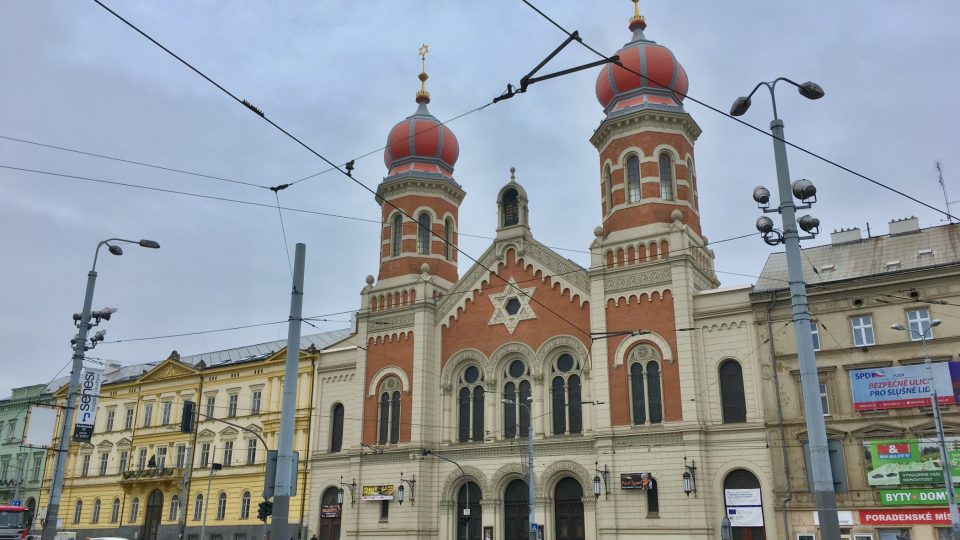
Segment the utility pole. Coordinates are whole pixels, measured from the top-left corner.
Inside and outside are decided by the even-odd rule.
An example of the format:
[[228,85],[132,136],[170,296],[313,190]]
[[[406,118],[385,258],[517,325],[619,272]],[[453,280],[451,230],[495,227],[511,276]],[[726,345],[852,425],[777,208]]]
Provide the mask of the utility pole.
[[19,493],[20,489],[23,479],[24,467],[26,460],[26,454],[22,453],[18,453],[17,458],[17,464],[18,470],[13,500],[20,500]]
[[[208,477],[208,484],[206,494],[206,499],[204,502],[202,524],[200,534],[200,540],[204,540],[208,509],[211,503],[210,497],[211,491],[212,479],[215,471],[221,470],[222,465],[214,462],[210,462],[211,468]],[[216,448],[214,445],[213,450],[213,459],[215,459],[216,453]]]
[[272,518],[270,531],[272,540],[287,540],[293,538],[289,526],[289,506],[292,489],[293,446],[296,410],[296,397],[299,360],[304,278],[305,252],[306,246],[302,243],[296,243],[294,271],[288,330],[288,338],[281,408],[281,418],[277,449],[278,453]]

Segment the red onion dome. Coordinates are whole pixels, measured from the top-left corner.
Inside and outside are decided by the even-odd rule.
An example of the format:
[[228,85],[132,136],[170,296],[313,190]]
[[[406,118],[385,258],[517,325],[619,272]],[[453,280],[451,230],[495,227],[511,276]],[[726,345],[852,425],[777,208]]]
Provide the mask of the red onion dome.
[[430,97],[424,92],[419,92],[416,101],[420,104],[416,113],[395,125],[389,133],[384,156],[384,161],[389,171],[388,176],[410,172],[432,173],[451,177],[459,154],[459,144],[454,132],[429,113],[427,106]]
[[633,32],[632,38],[617,54],[624,67],[608,63],[601,71],[596,82],[596,96],[608,114],[633,107],[646,105],[673,108],[681,107],[684,96],[688,89],[688,80],[685,70],[669,49],[647,39],[643,34],[646,24],[642,16],[636,15],[630,21],[630,28]]

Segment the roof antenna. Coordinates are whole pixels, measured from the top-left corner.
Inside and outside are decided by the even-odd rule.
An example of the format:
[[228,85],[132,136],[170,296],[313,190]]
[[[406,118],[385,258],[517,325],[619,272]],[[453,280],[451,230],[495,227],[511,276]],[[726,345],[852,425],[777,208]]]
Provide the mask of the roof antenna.
[[870,225],[869,222],[866,222],[867,236],[869,238],[873,237],[871,235]]
[[952,202],[949,201],[945,184],[943,177],[942,169],[940,160],[935,160],[935,165],[938,172],[938,176],[939,182],[943,195],[946,207],[948,218],[948,223],[953,223],[953,217],[950,208]]

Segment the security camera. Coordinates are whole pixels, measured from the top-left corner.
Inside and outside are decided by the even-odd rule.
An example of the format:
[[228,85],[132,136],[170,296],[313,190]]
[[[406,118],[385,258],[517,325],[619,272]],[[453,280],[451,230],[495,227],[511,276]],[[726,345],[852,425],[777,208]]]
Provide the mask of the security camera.
[[805,215],[798,219],[798,223],[801,229],[806,232],[816,234],[819,230],[820,221],[819,219],[809,215]]
[[753,199],[757,202],[759,206],[764,207],[768,206],[770,197],[770,193],[768,189],[763,186],[756,186],[753,191]]
[[756,222],[756,227],[759,232],[763,234],[770,233],[774,228],[774,223],[772,219],[766,216],[760,216]]
[[816,192],[816,188],[810,180],[804,179],[799,179],[792,183],[792,191],[795,197],[802,201],[806,201],[809,199],[815,199]]

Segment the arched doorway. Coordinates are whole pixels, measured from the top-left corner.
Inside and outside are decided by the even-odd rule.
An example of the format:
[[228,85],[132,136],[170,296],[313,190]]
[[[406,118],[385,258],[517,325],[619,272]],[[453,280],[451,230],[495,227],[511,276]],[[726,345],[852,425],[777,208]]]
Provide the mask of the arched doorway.
[[518,479],[509,483],[504,494],[504,540],[527,540],[529,536],[529,529],[528,486],[525,481]]
[[342,509],[337,500],[337,495],[338,489],[333,486],[324,491],[321,500],[319,535],[319,540],[339,540],[340,536],[341,520],[341,513]]
[[148,496],[144,517],[144,521],[140,536],[140,540],[156,540],[158,536],[158,530],[162,517],[164,501],[162,490],[156,489]]
[[[457,503],[456,538],[459,540],[481,540],[482,526],[482,514],[481,499],[482,495],[479,486],[473,482],[467,482],[458,490]],[[463,522],[464,511],[467,507],[467,500],[469,499],[470,518],[466,527]]]
[[760,483],[756,476],[747,470],[737,469],[729,473],[724,480],[724,497],[727,514],[731,522],[733,534],[733,540],[766,540],[763,519],[763,509]]
[[585,540],[584,509],[582,500],[583,494],[582,487],[578,481],[570,477],[561,480],[557,485],[554,492],[554,505],[556,540]]

